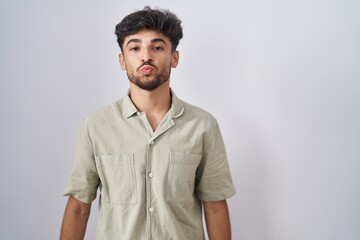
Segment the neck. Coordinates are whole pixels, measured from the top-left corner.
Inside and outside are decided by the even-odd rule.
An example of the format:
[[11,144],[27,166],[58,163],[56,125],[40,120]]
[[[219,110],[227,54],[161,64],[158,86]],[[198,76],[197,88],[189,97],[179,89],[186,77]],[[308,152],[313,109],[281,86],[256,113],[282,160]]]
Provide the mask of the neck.
[[130,83],[130,96],[138,111],[147,113],[148,112],[166,111],[166,112],[170,109],[171,101],[170,90],[168,82],[161,85],[153,91],[148,91],[141,89],[134,84]]
[[130,82],[130,96],[132,101],[136,107],[139,112],[144,112],[146,115],[151,126],[154,131],[165,115],[169,110],[171,106],[171,97],[170,92],[169,81],[167,81],[154,90],[152,91],[148,91],[141,89],[134,84]]

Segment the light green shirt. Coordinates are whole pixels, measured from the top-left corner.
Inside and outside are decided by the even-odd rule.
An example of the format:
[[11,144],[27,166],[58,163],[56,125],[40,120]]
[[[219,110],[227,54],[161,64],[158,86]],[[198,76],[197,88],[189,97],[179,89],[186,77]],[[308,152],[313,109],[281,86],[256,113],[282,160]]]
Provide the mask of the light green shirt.
[[78,131],[72,169],[64,195],[71,195],[82,202],[91,203],[96,197],[97,188],[100,192],[99,213],[96,235],[96,239],[103,240],[113,240],[117,239],[132,240],[204,240],[201,200],[212,201],[221,200],[231,197],[235,192],[230,173],[224,145],[217,122],[209,113],[180,100],[172,92],[172,106],[154,133],[144,113],[138,111],[128,96],[87,116],[83,121]]

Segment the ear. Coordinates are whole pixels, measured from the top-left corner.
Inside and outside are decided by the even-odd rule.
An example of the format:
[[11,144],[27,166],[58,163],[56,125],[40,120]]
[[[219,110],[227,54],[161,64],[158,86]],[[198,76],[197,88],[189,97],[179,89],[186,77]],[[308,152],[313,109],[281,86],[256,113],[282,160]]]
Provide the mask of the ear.
[[171,66],[172,68],[176,68],[178,64],[179,60],[179,53],[176,49],[172,54],[172,59]]
[[120,53],[119,56],[119,61],[121,69],[125,71],[126,69],[126,64],[125,63],[123,54]]

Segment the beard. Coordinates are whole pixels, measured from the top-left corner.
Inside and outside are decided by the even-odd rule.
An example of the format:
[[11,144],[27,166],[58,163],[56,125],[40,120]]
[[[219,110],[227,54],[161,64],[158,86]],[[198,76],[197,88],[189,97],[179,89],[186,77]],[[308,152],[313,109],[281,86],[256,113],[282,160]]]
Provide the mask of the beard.
[[[129,81],[133,83],[140,88],[147,91],[152,91],[159,87],[161,85],[169,80],[171,71],[171,67],[169,66],[159,73],[152,77],[153,76],[147,75],[140,75],[136,76],[133,72],[127,72],[127,74]],[[150,65],[156,69],[157,70],[158,68],[152,64],[150,63],[145,63],[139,67],[137,71],[138,72],[141,67],[145,65]]]

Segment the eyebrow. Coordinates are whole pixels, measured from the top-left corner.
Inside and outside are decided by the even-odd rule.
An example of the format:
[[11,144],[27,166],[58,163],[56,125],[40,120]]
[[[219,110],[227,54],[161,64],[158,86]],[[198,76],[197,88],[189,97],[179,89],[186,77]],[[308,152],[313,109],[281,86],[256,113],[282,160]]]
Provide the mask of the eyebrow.
[[[129,45],[131,43],[140,43],[142,42],[141,39],[133,38],[135,39],[130,39],[127,43],[126,45]],[[151,40],[151,43],[161,42],[165,44],[166,45],[167,45],[165,41],[163,39],[159,38],[155,38]]]
[[156,39],[152,39],[151,42],[153,43],[157,42],[161,42],[165,44],[166,45],[167,45],[165,41],[163,39],[159,38],[154,38]]

